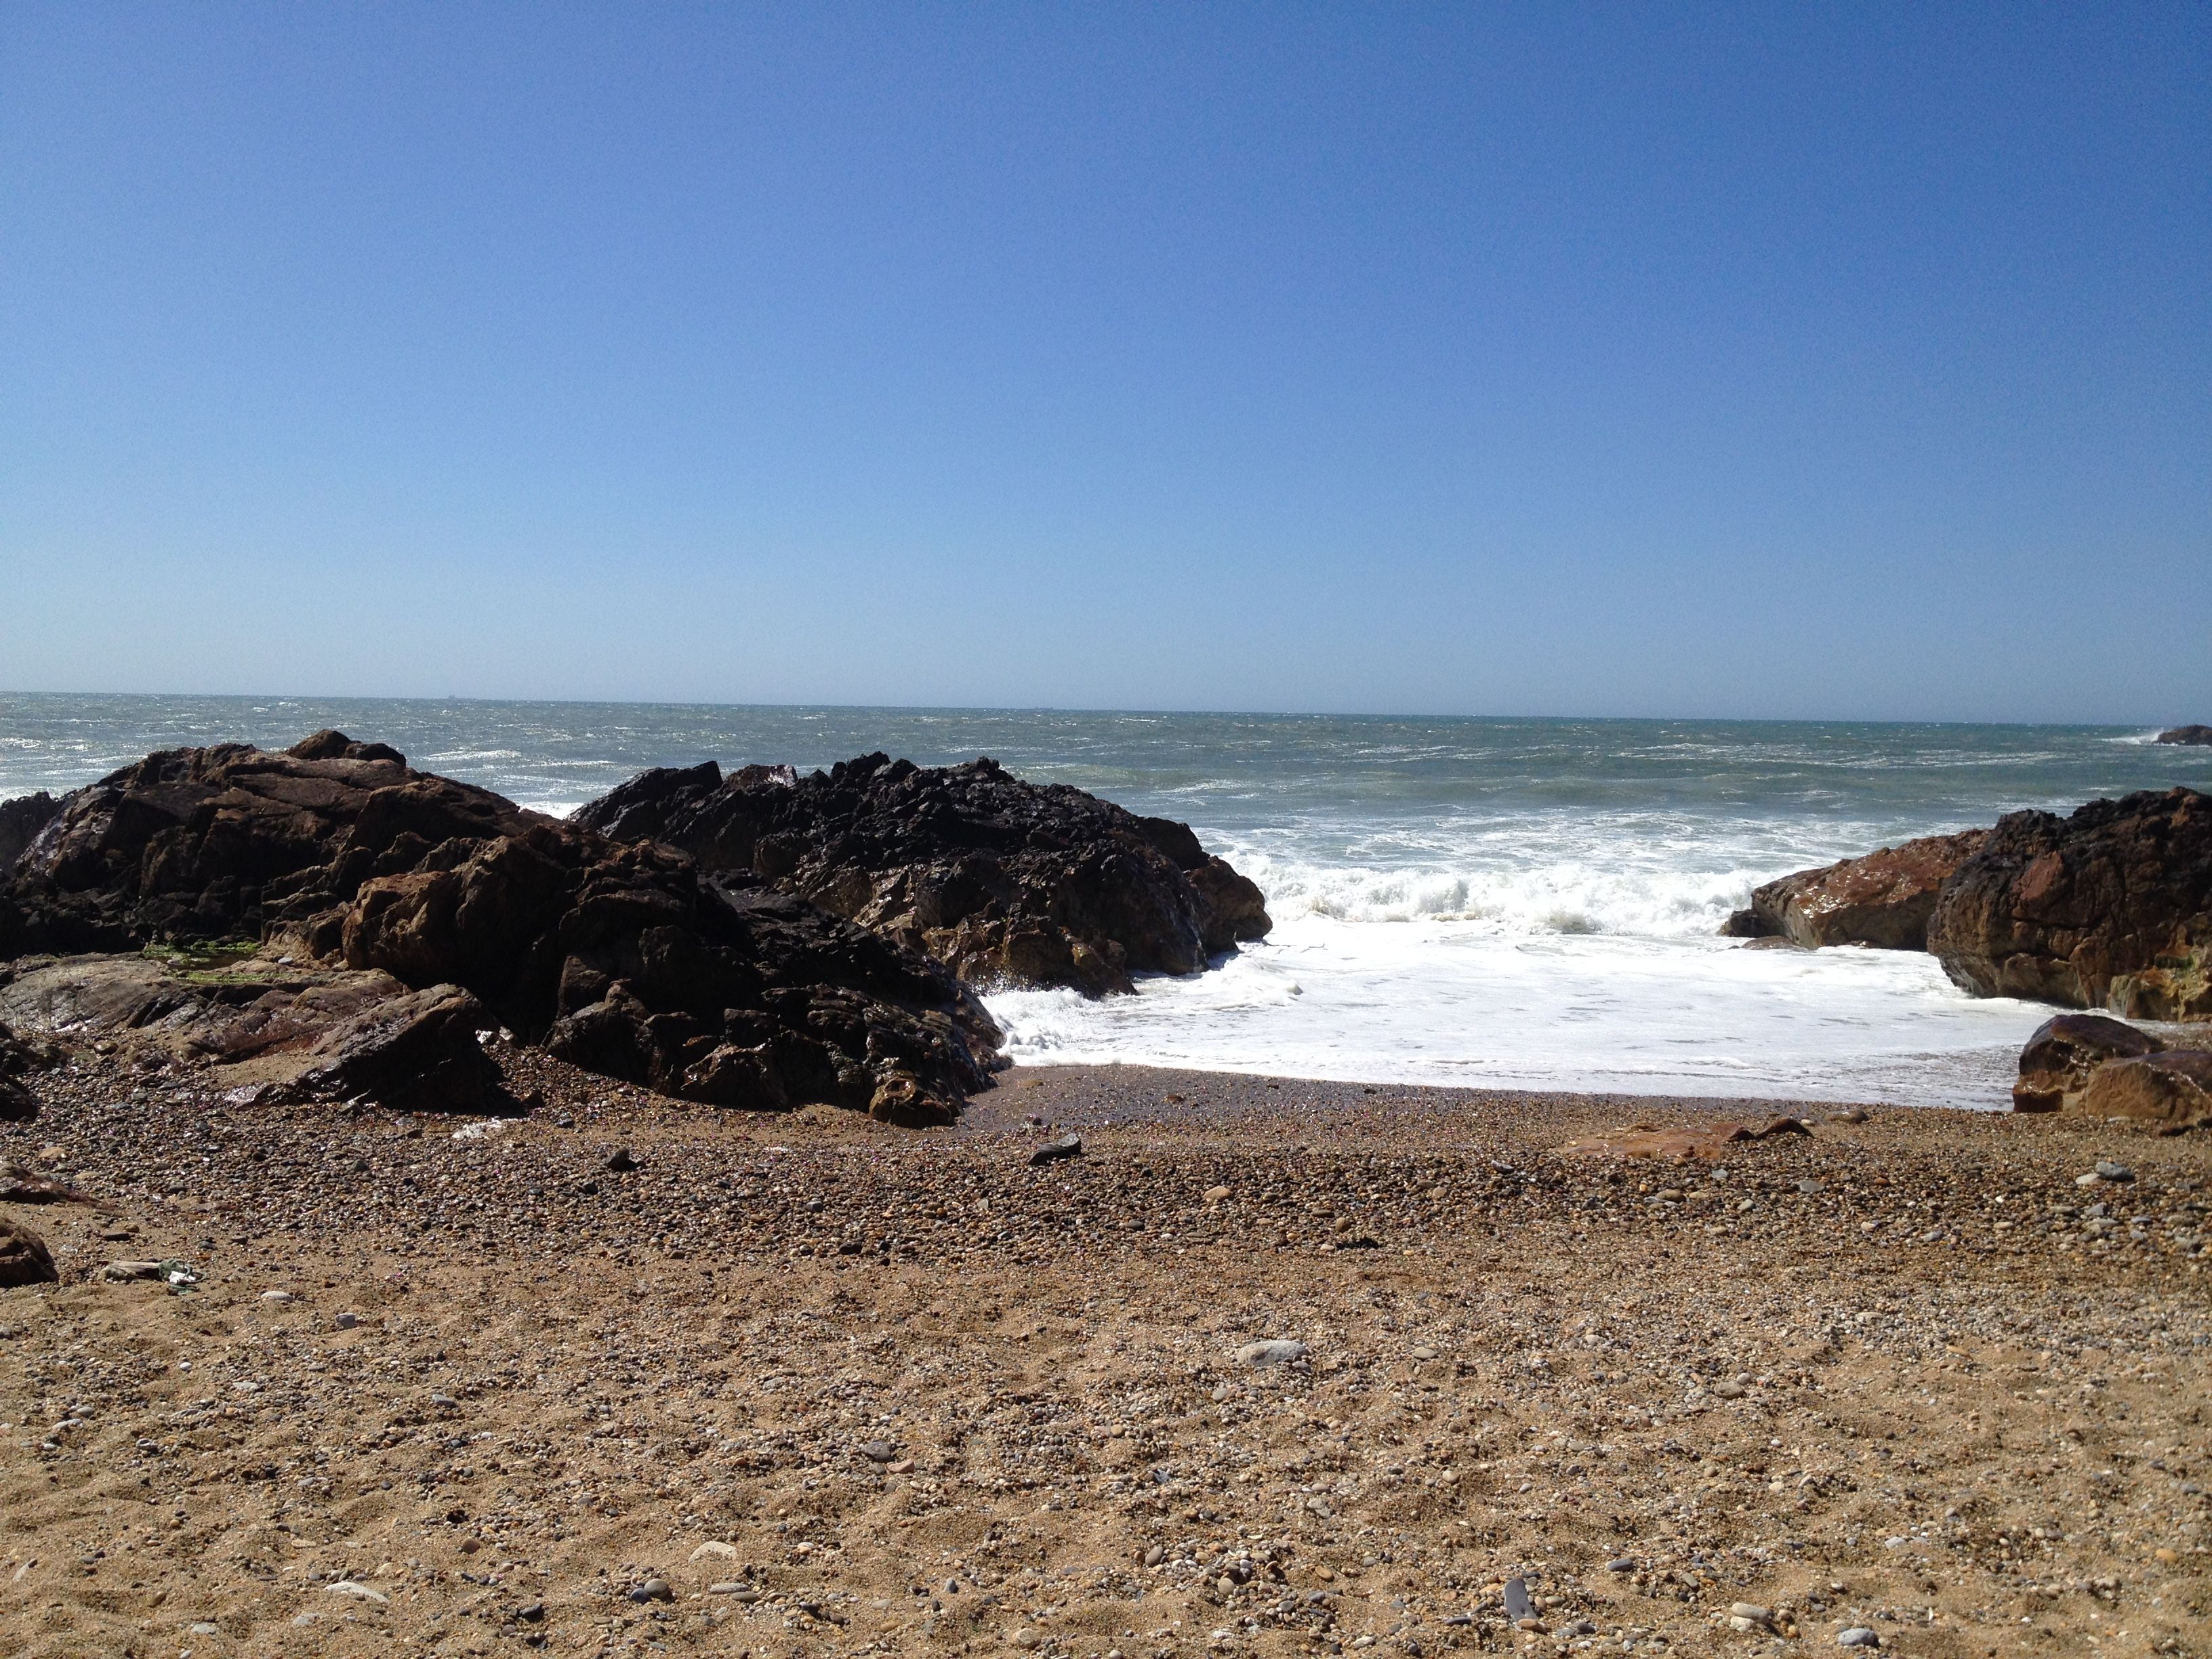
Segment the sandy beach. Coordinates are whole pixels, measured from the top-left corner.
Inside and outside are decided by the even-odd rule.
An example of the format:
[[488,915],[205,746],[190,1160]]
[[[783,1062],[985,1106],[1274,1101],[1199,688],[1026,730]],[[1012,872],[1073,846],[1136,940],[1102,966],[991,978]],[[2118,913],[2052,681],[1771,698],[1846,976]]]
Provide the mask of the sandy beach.
[[[2209,1598],[2212,1331],[2197,1240],[2206,1199],[2201,1143],[2057,1119],[1900,1109],[1743,1144],[1693,1164],[1556,1151],[1609,1129],[1760,1121],[1741,1104],[1486,1095],[1105,1067],[1016,1069],[950,1130],[902,1131],[823,1108],[768,1118],[665,1101],[502,1044],[499,1060],[536,1109],[512,1122],[223,1103],[206,1073],[131,1073],[93,1053],[36,1079],[40,1121],[0,1126],[5,1154],[102,1200],[0,1206],[52,1245],[63,1282],[0,1294],[0,1645],[27,1656],[699,1651],[754,1656],[1026,1651],[1048,1655],[1817,1651],[1865,1630],[1889,1653],[2201,1651]],[[118,1260],[185,1263],[196,1286],[102,1280]],[[1082,1155],[1033,1166],[1036,1150],[1072,1132]],[[1260,1342],[1303,1344],[1287,1364],[1254,1364]],[[2078,1183],[2102,1159],[2133,1180]]]

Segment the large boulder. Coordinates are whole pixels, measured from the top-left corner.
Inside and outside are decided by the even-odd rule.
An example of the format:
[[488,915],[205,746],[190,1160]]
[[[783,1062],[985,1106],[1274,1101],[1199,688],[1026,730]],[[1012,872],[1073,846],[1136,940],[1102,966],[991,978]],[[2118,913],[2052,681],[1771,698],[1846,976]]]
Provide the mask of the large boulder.
[[2081,1099],[2081,1109],[2090,1116],[2139,1118],[2169,1133],[2212,1125],[2212,1051],[2171,1050],[2138,1058],[2115,1060],[2097,1068]]
[[2160,1052],[2166,1046],[2151,1034],[2105,1016],[2094,1014],[2060,1014],[2044,1023],[2031,1036],[2020,1055],[2018,1079],[2013,1089],[2014,1109],[2024,1112],[2055,1111],[2077,1105],[2093,1075],[2109,1060],[2138,1058]]
[[1736,937],[1780,936],[1807,947],[1850,944],[1899,950],[1923,950],[1942,884],[1980,847],[1987,832],[1976,830],[1951,835],[1918,838],[1868,855],[1780,878],[1753,890],[1752,906],[1731,917],[1723,932]]
[[2212,746],[2212,726],[2191,724],[2161,732],[2155,740],[2158,744],[2173,745]]
[[2212,1018],[2212,798],[2189,788],[2091,802],[2064,818],[2042,811],[2008,814],[1942,887],[1929,924],[1928,944],[1954,981],[1976,994],[2015,996],[2160,1021]]
[[1137,815],[1068,786],[1028,783],[986,758],[950,768],[926,769],[877,752],[801,777],[787,767],[750,766],[725,777],[716,764],[649,771],[580,810],[575,821],[625,841],[659,842],[688,851],[707,868],[764,879],[942,963],[970,983],[1065,986],[1094,995],[1131,989],[1133,973],[1196,973],[1215,955],[1264,936],[1271,926],[1258,887],[1203,848],[1187,824]]
[[[520,808],[498,795],[409,769],[396,751],[327,732],[279,755],[236,744],[159,753],[68,798],[0,887],[0,958],[34,952],[137,952],[148,947],[240,939],[252,963],[179,973],[137,957],[9,989],[58,1005],[46,1018],[183,1031],[220,1060],[237,1061],[236,1032],[216,1028],[199,994],[233,981],[231,1015],[273,992],[258,1018],[293,1031],[291,1053],[323,1042],[330,1086],[392,1087],[395,1069],[434,1096],[470,1087],[462,1028],[498,1023],[584,1066],[698,1099],[766,1107],[829,1101],[906,1122],[945,1122],[966,1095],[988,1085],[999,1034],[981,1006],[939,964],[744,874],[705,875],[688,855],[665,847],[627,844]],[[364,1022],[349,1038],[324,1002],[367,998],[343,1015]],[[381,1009],[374,1004],[441,988],[468,994]],[[288,969],[317,982],[282,983]],[[339,969],[378,980],[331,980]]]

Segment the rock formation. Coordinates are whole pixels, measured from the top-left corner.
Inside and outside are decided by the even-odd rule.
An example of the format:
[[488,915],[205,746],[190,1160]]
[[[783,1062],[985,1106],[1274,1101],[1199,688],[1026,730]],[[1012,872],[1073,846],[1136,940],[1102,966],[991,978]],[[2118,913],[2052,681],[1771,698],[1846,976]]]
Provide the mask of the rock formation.
[[2014,1109],[2024,1112],[2055,1111],[2077,1105],[2094,1073],[2108,1060],[2138,1058],[2160,1051],[2166,1046],[2156,1037],[2119,1021],[2097,1014],[2061,1014],[2047,1021],[2031,1036],[2019,1059],[2019,1076],[2013,1091]]
[[0,885],[0,960],[36,952],[134,952],[164,943],[244,940],[251,961],[181,972],[157,963],[148,974],[84,963],[24,975],[8,990],[18,1019],[69,996],[141,1006],[118,1017],[138,1031],[167,1022],[222,1064],[282,1054],[310,1060],[322,1087],[409,1094],[415,1104],[465,1103],[480,1073],[468,1058],[477,1029],[499,1024],[585,1067],[714,1103],[780,1107],[824,1100],[909,1124],[947,1121],[966,1095],[986,1085],[999,1036],[987,1013],[939,965],[747,876],[702,873],[691,858],[663,846],[629,845],[521,809],[491,793],[410,769],[396,751],[325,732],[279,755],[238,744],[158,753],[65,799]]
[[42,792],[0,802],[0,878],[3,878],[21,854],[61,808],[59,804],[51,794]]
[[1202,848],[1187,824],[1139,816],[1068,786],[1025,783],[988,759],[928,769],[877,752],[801,778],[787,767],[748,767],[726,777],[715,764],[648,771],[580,811],[577,822],[625,841],[665,842],[693,854],[705,868],[763,878],[941,962],[969,982],[1066,986],[1091,995],[1130,989],[1133,973],[1196,973],[1214,955],[1265,935],[1270,925],[1258,887]]
[[5,1024],[0,1024],[0,1121],[27,1121],[37,1116],[37,1101],[22,1079],[31,1073],[45,1068],[58,1056],[50,1046],[21,1037]]
[[1753,890],[1752,906],[1732,915],[1723,931],[1733,937],[1781,936],[1806,947],[1852,944],[1899,950],[1926,949],[1928,925],[1942,884],[1968,856],[1980,848],[1987,831],[1974,830],[1953,835],[1918,838],[1868,855],[1780,878]]
[[1977,994],[2018,996],[2154,1020],[2212,1019],[2212,798],[2186,787],[2092,802],[2063,818],[2045,811],[2008,814],[1942,886],[1929,925],[1928,945],[1955,982]]
[[2172,728],[2160,732],[2155,741],[2161,744],[2199,746],[2212,746],[2212,726],[2192,724]]

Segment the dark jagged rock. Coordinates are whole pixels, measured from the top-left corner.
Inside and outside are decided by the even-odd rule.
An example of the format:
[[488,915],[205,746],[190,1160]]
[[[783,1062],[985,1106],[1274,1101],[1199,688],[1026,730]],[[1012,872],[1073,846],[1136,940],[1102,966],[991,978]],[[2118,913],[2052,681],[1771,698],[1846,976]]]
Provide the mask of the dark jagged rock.
[[2019,1059],[2019,1078],[2013,1089],[2014,1109],[2025,1112],[2053,1111],[2076,1105],[2094,1073],[2109,1060],[2136,1058],[2160,1051],[2165,1046],[2158,1038],[2122,1022],[2098,1014],[2061,1014],[2047,1021],[2031,1036]]
[[2198,746],[2212,746],[2212,726],[2191,724],[2161,732],[2154,741],[2160,744]]
[[576,821],[628,842],[659,842],[683,848],[707,867],[762,878],[941,962],[970,982],[1066,986],[1092,995],[1129,989],[1134,972],[1195,973],[1214,955],[1265,935],[1270,925],[1258,887],[1203,848],[1186,824],[1139,816],[1068,786],[1025,783],[988,759],[928,769],[877,752],[801,778],[787,767],[748,767],[725,777],[715,763],[647,772],[580,811]]
[[20,855],[60,810],[60,804],[49,793],[42,792],[0,802],[0,879],[3,879]]
[[1752,938],[1778,936],[1807,947],[1852,944],[1904,951],[1925,949],[1928,927],[1942,884],[1984,842],[1985,830],[1910,840],[1893,848],[1778,878],[1753,890],[1752,907],[1734,914],[1722,930],[1726,936]]
[[[680,851],[622,842],[522,809],[489,792],[410,769],[396,751],[325,732],[282,755],[235,744],[159,753],[66,799],[0,890],[0,958],[34,952],[131,952],[160,942],[244,939],[258,945],[240,1003],[281,991],[292,999],[261,1011],[277,1024],[332,1013],[309,1002],[365,994],[363,981],[290,988],[261,979],[290,963],[392,976],[391,996],[458,987],[471,1000],[351,1011],[368,1049],[351,1048],[325,1018],[313,1041],[331,1040],[330,1086],[412,1074],[433,1098],[469,1091],[460,1028],[496,1022],[584,1066],[706,1102],[773,1107],[828,1101],[907,1123],[947,1121],[966,1095],[986,1085],[999,1035],[981,1006],[938,964],[751,878],[732,872],[707,877]],[[222,974],[127,971],[76,969],[77,1000],[118,1005],[102,1016],[137,1029],[180,1020],[217,1048],[229,1040],[185,1006]]]
[[1929,927],[1928,945],[1954,982],[1977,994],[2017,996],[2154,1020],[2212,1019],[2212,798],[2186,787],[2089,803],[2065,818],[2039,811],[2008,814],[1943,886]]

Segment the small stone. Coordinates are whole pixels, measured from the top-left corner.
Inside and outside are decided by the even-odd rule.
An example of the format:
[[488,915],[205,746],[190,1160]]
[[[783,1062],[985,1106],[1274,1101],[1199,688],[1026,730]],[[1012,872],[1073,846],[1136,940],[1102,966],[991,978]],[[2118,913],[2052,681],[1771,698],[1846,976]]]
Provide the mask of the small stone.
[[215,1635],[219,1633],[219,1626],[210,1622],[203,1621],[195,1623],[189,1626],[189,1633],[195,1635]]
[[452,1397],[441,1392],[433,1392],[429,1397],[429,1403],[435,1407],[442,1408],[456,1408],[459,1402]]
[[1632,1558],[1623,1557],[1614,1559],[1607,1564],[1607,1571],[1618,1574],[1632,1573],[1636,1570],[1637,1563]]
[[1832,1115],[1829,1121],[1848,1124],[1863,1124],[1869,1121],[1869,1114],[1863,1109],[1852,1108]]
[[1224,1185],[1217,1185],[1208,1188],[1205,1194],[1205,1201],[1210,1205],[1218,1204],[1227,1200],[1231,1195],[1231,1188]]
[[1032,1167],[1081,1157],[1084,1152],[1084,1144],[1079,1135],[1069,1134],[1059,1139],[1047,1143],[1035,1149],[1028,1160]]
[[1747,1391],[1743,1384],[1733,1379],[1727,1379],[1717,1384],[1711,1391],[1719,1398],[1732,1400],[1743,1397]]
[[758,1600],[758,1591],[750,1585],[740,1582],[731,1581],[712,1584],[708,1588],[708,1594],[730,1596],[742,1602],[750,1602]]
[[1507,1617],[1525,1628],[1530,1628],[1535,1609],[1523,1579],[1518,1576],[1507,1579],[1503,1587],[1503,1602]]
[[1164,1559],[1164,1551],[1162,1546],[1155,1545],[1146,1550],[1143,1558],[1143,1564],[1146,1568],[1158,1567]]
[[871,1462],[878,1464],[886,1464],[895,1460],[896,1455],[896,1449],[891,1443],[878,1438],[860,1443],[859,1449],[863,1456]]
[[604,1168],[611,1172],[620,1173],[634,1171],[639,1167],[634,1157],[627,1148],[619,1148],[605,1160]]
[[1417,1361],[1431,1361],[1438,1358],[1437,1351],[1432,1347],[1423,1346],[1418,1346],[1410,1350],[1410,1354],[1412,1358]]
[[2181,1559],[2179,1552],[2169,1547],[2160,1547],[2154,1551],[2155,1559],[2163,1564],[2170,1565],[2179,1564]]
[[1881,1644],[1880,1636],[1874,1631],[1865,1626],[1852,1626],[1839,1632],[1837,1639],[1838,1646],[1856,1648],[1879,1648]]
[[1728,1612],[1732,1618],[1746,1620],[1752,1624],[1763,1626],[1771,1623],[1773,1617],[1772,1609],[1765,1607],[1744,1602],[1732,1603]]
[[319,1615],[312,1612],[306,1612],[295,1616],[290,1621],[293,1627],[299,1628],[308,1628],[319,1621]]
[[1010,1638],[1012,1645],[1025,1650],[1034,1649],[1040,1644],[1042,1638],[1039,1632],[1033,1628],[1024,1626],[1014,1631]]
[[734,1545],[726,1541],[714,1540],[702,1543],[691,1553],[690,1559],[695,1562],[709,1558],[724,1559],[735,1559],[738,1552]]
[[884,1466],[887,1474],[903,1474],[911,1473],[915,1467],[915,1461],[909,1457],[893,1461]]
[[666,1581],[653,1577],[632,1588],[627,1594],[629,1600],[641,1604],[656,1601],[666,1601],[674,1600],[672,1589]]
[[1818,1194],[1825,1190],[1825,1184],[1815,1179],[1808,1177],[1799,1180],[1795,1189],[1802,1195],[1810,1196]]
[[2102,1181],[2117,1183],[2132,1182],[2135,1179],[2135,1173],[2130,1167],[2109,1160],[2100,1160],[2094,1166],[2094,1175]]
[[297,1299],[293,1293],[281,1290],[270,1290],[262,1293],[261,1299],[266,1302],[281,1304],[292,1303]]
[[517,1609],[516,1617],[521,1621],[533,1623],[543,1621],[546,1615],[546,1610],[543,1602],[533,1602],[523,1605]]
[[350,1330],[358,1327],[360,1321],[358,1315],[349,1311],[343,1311],[334,1316],[333,1323],[334,1328],[340,1330]]
[[1292,1364],[1307,1358],[1309,1349],[1304,1343],[1293,1340],[1277,1339],[1257,1341],[1245,1345],[1236,1351],[1236,1357],[1240,1363],[1255,1369],[1273,1368]]

